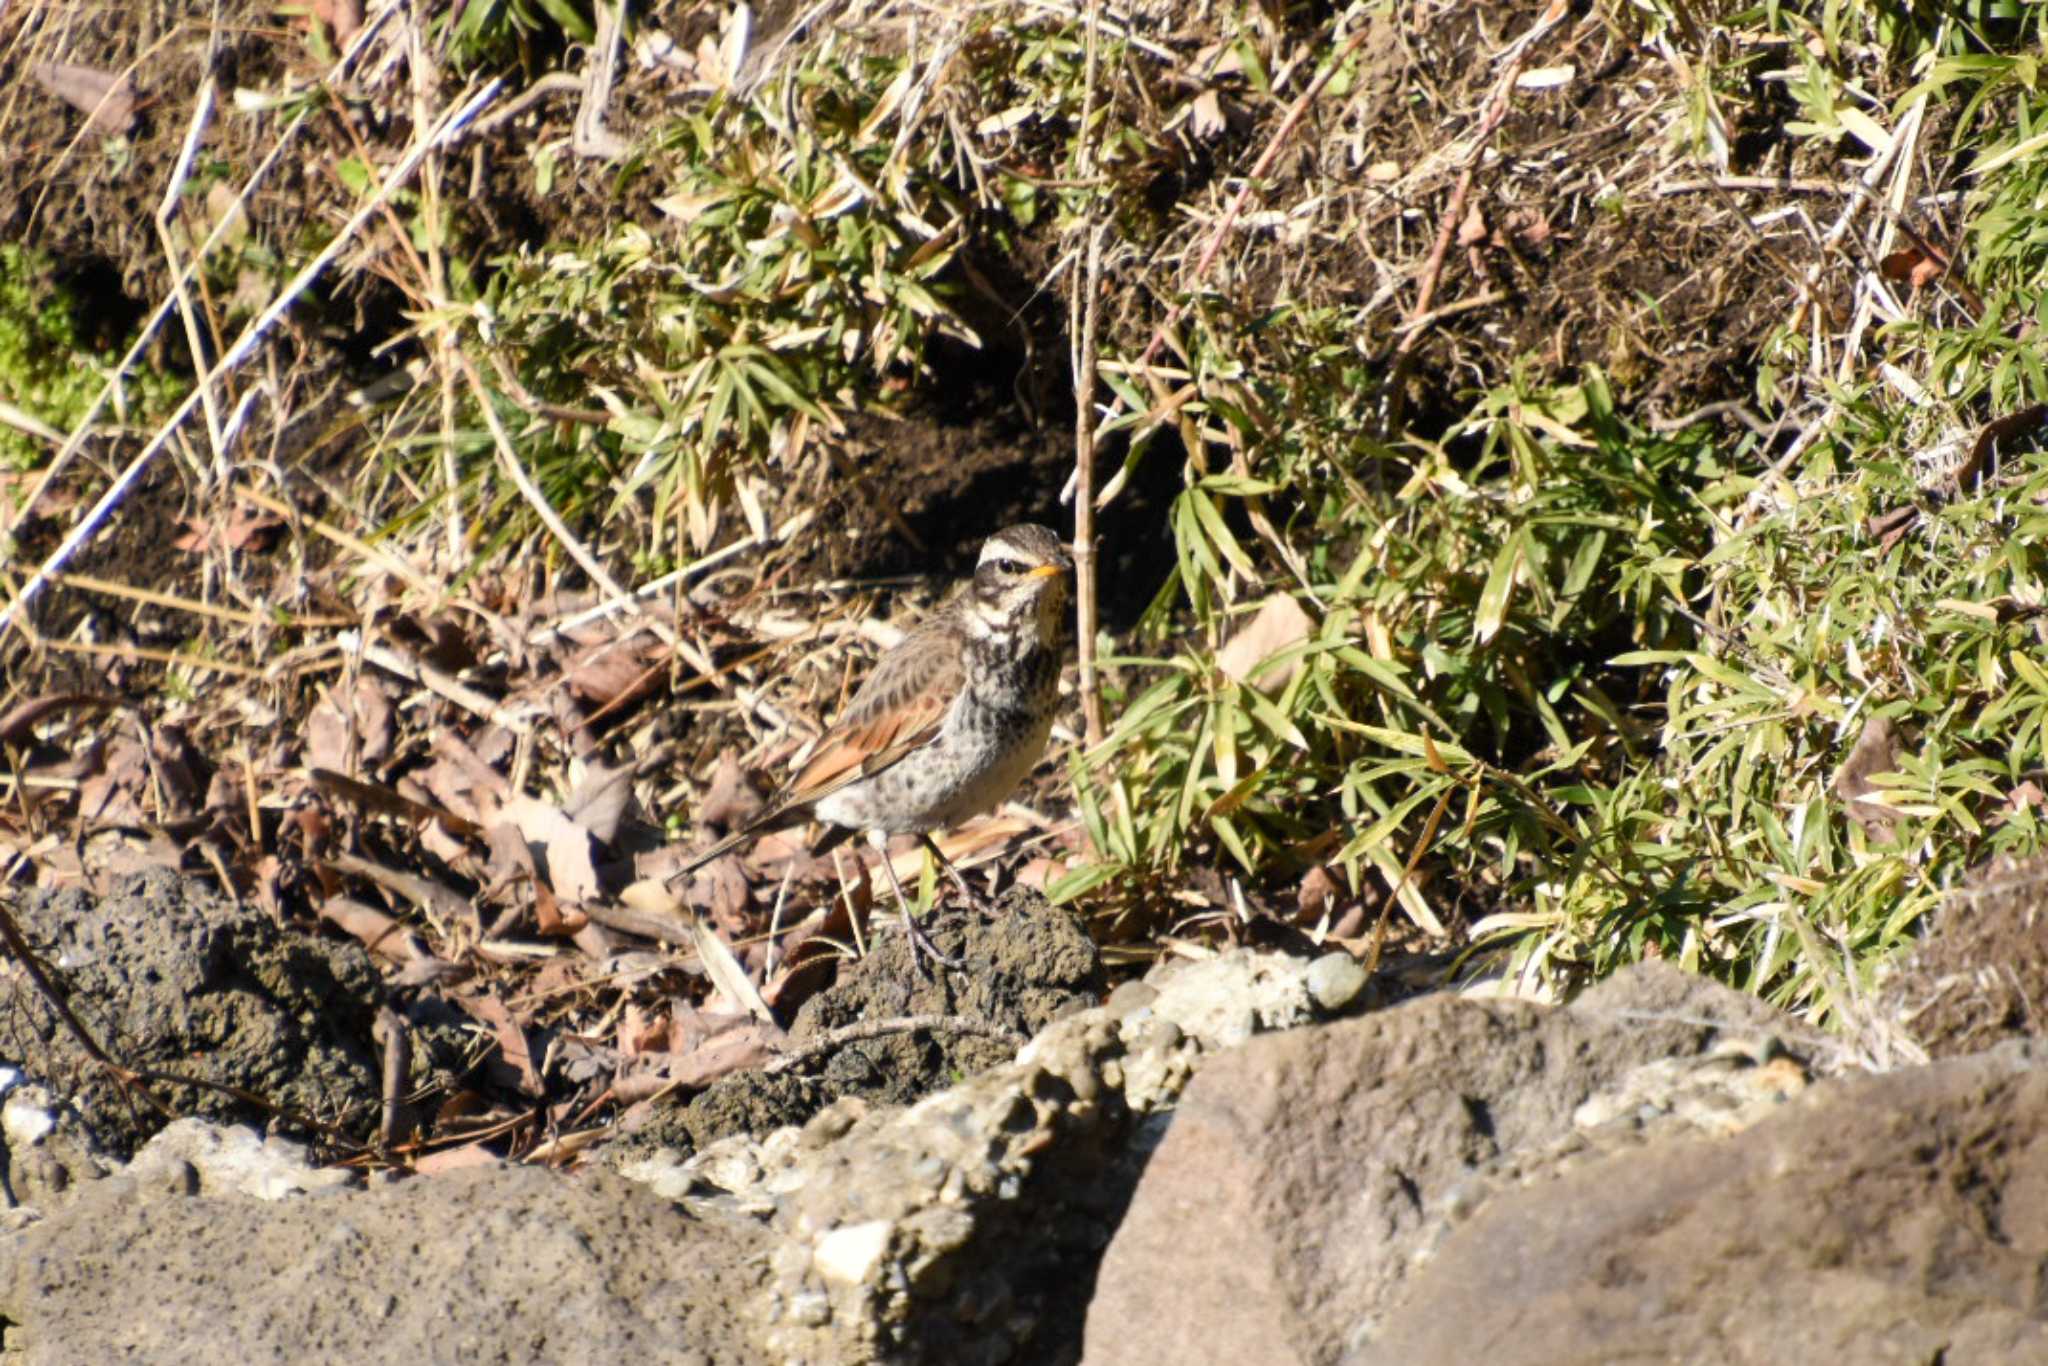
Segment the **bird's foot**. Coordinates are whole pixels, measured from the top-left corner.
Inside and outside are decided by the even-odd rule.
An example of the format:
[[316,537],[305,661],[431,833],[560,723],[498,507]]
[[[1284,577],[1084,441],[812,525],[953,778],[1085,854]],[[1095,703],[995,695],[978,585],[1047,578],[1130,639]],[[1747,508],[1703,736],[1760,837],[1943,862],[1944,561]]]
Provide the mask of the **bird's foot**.
[[931,976],[933,965],[956,972],[965,968],[964,961],[949,956],[941,950],[920,925],[906,912],[904,919],[905,932],[910,945],[913,966],[921,976]]

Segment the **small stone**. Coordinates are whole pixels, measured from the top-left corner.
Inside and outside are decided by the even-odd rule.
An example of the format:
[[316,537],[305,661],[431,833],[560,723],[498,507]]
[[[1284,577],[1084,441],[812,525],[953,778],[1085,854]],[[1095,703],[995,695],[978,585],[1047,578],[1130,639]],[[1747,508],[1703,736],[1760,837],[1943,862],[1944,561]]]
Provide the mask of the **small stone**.
[[5,1136],[10,1146],[27,1147],[36,1144],[55,1127],[55,1119],[46,1096],[40,1087],[24,1087],[21,1095],[9,1098],[0,1114],[0,1125],[4,1125]]
[[1362,966],[1349,954],[1339,951],[1326,954],[1313,962],[1308,969],[1306,983],[1310,994],[1319,1009],[1326,1014],[1335,1014],[1350,1005],[1365,987],[1367,976]]
[[1151,1007],[1158,998],[1160,989],[1147,982],[1134,979],[1121,984],[1111,992],[1105,1004],[1113,1016],[1122,1018]]
[[807,1328],[818,1328],[827,1325],[832,1318],[831,1301],[825,1293],[816,1291],[806,1291],[791,1296],[788,1302],[788,1316],[792,1322]]
[[819,1239],[812,1252],[812,1264],[818,1274],[828,1280],[849,1285],[859,1285],[867,1282],[885,1257],[894,1233],[893,1220],[875,1220],[838,1228]]

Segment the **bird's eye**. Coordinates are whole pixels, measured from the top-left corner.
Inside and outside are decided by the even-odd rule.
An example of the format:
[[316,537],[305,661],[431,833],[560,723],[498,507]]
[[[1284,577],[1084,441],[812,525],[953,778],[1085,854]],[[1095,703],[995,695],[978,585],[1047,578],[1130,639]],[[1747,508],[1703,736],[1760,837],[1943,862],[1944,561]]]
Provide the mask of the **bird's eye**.
[[1023,562],[1008,557],[995,560],[995,567],[1002,573],[1012,576],[1020,576],[1026,573],[1028,568]]

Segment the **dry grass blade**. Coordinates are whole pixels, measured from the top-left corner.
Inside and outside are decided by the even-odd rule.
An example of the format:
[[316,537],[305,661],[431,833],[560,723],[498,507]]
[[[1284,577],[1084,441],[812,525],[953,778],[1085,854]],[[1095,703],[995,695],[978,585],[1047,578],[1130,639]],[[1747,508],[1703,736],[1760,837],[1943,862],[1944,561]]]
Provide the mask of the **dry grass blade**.
[[426,156],[454,138],[495,98],[499,84],[494,81],[470,98],[433,129],[421,135],[331,241],[289,281],[194,388],[104,494],[0,612],[0,632],[10,625],[48,582],[99,529],[107,516],[128,494],[156,454],[160,452],[214,384],[244,363],[316,278],[352,243],[356,235],[382,208],[386,200],[404,186]]

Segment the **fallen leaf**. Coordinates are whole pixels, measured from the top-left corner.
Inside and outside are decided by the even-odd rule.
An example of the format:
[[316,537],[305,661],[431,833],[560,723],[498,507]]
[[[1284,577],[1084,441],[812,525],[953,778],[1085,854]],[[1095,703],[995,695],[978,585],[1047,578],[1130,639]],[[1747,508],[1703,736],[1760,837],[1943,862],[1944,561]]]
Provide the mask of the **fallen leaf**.
[[34,727],[53,715],[68,711],[97,711],[117,708],[127,705],[115,697],[78,693],[60,693],[33,698],[15,705],[0,715],[0,744],[19,745],[25,741]]
[[1894,727],[1888,717],[1872,715],[1867,721],[1858,740],[1836,774],[1833,784],[1834,791],[1847,805],[1849,814],[1872,840],[1889,840],[1895,833],[1900,820],[1899,813],[1871,799],[1884,790],[1870,780],[1875,774],[1895,772],[1901,746]]
[[439,1150],[423,1155],[414,1161],[411,1168],[417,1175],[432,1176],[461,1170],[503,1165],[502,1159],[483,1144],[473,1142],[453,1148]]
[[379,682],[367,676],[359,676],[348,694],[346,709],[330,688],[313,708],[305,721],[306,761],[309,766],[343,772],[360,772],[378,767],[389,757],[394,734],[393,709]]
[[501,806],[495,823],[511,825],[545,860],[541,873],[556,894],[571,902],[597,899],[602,893],[592,857],[590,833],[555,805],[525,796],[516,796]]
[[1298,659],[1284,670],[1259,671],[1259,666],[1272,657],[1308,638],[1316,624],[1295,598],[1285,593],[1269,597],[1247,625],[1235,633],[1217,652],[1216,665],[1227,675],[1240,683],[1258,680],[1252,685],[1272,696],[1284,690],[1303,666]]
[[1296,895],[1299,919],[1308,920],[1320,916],[1342,896],[1342,887],[1324,864],[1317,864],[1309,869],[1298,886]]
[[489,1029],[498,1045],[498,1056],[521,1091],[533,1096],[542,1095],[543,1086],[525,1034],[504,1003],[496,995],[486,993],[477,995],[458,995],[453,999],[468,1013]]
[[1459,228],[1457,240],[1459,245],[1469,247],[1485,242],[1489,235],[1489,229],[1483,212],[1476,202],[1471,208]]
[[364,18],[363,0],[313,0],[311,15],[317,21],[325,24],[332,33],[334,45],[343,49],[360,29]]
[[64,63],[45,62],[36,64],[31,70],[32,77],[48,91],[89,116],[88,127],[94,131],[111,136],[123,135],[132,127],[137,97],[131,81],[125,76],[117,76],[94,68]]
[[131,737],[123,736],[114,739],[99,752],[99,769],[80,782],[77,808],[79,817],[88,824],[141,824],[145,818],[138,797],[147,782],[147,767],[141,745]]
[[640,635],[627,639],[610,641],[579,653],[564,667],[563,678],[572,696],[606,707],[626,704],[650,693],[666,674],[665,648],[651,637]]
[[460,975],[462,969],[432,954],[418,936],[384,912],[348,897],[334,896],[323,901],[318,916],[357,939],[373,956],[417,974],[429,975],[433,981]]
[[1880,263],[1880,273],[1885,279],[1907,283],[1914,289],[1922,288],[1938,280],[1948,272],[1949,259],[1929,244],[1923,249],[1922,245],[1914,244],[1885,256]]
[[1981,473],[2001,446],[2048,424],[2048,405],[2036,404],[1986,423],[1975,439],[1969,456],[1948,481],[1952,488],[1959,491]]
[[599,843],[608,844],[615,839],[631,795],[631,781],[635,770],[631,764],[610,765],[592,761],[564,804],[564,813]]
[[694,815],[698,822],[729,830],[738,829],[759,814],[765,803],[751,785],[733,753],[726,749],[721,754],[706,793]]

